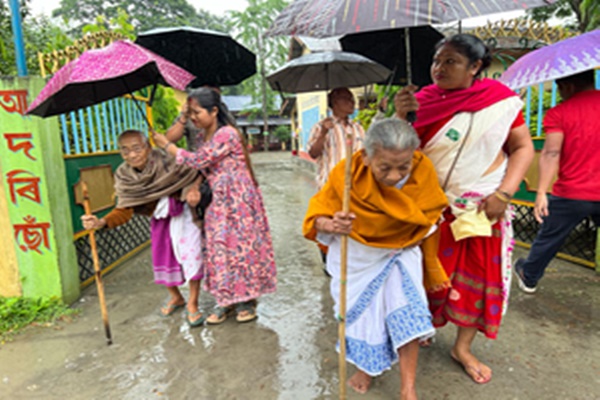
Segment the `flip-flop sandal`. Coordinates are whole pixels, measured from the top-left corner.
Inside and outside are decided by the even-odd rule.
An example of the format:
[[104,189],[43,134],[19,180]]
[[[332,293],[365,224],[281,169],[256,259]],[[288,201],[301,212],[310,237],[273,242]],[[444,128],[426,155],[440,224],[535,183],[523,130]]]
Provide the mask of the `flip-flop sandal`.
[[[236,304],[235,310],[237,314],[236,321],[241,323],[253,321],[257,318],[256,309],[256,300],[250,300],[250,301]],[[243,312],[247,313],[244,315],[239,315]]]
[[[186,319],[190,327],[196,327],[201,325],[205,322],[206,318],[206,316],[202,314],[203,313],[199,310],[194,313],[190,313],[187,309],[186,311]],[[198,316],[200,316],[199,318],[195,319],[194,318]]]
[[[168,317],[172,315],[178,310],[182,308],[186,305],[186,303],[178,304],[168,304],[168,303],[161,307],[160,312],[162,316],[167,317]],[[167,312],[162,311],[167,309]]]
[[476,380],[474,375],[473,375],[468,371],[471,371],[475,374],[481,376],[481,371],[476,367],[472,365],[466,365],[455,356],[451,353],[450,355],[452,359],[462,367],[467,375],[476,383],[479,384],[483,384],[488,383],[491,379],[491,377],[487,379],[485,379],[481,381]]
[[[212,325],[217,325],[223,323],[233,311],[233,306],[222,307],[218,306],[213,309],[210,315],[206,319],[206,323]],[[216,316],[216,319],[211,319],[212,315]]]

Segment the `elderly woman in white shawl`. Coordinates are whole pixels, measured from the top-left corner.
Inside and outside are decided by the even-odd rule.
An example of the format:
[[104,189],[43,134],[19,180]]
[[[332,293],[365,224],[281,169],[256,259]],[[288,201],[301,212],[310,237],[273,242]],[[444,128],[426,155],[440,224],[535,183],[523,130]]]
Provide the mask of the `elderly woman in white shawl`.
[[328,246],[327,269],[332,276],[331,291],[338,311],[340,275],[340,234],[349,234],[347,287],[348,312],[346,316],[346,336],[347,360],[359,369],[347,383],[357,392],[366,393],[373,377],[381,374],[400,360],[401,399],[416,399],[415,381],[419,346],[417,341],[433,336],[434,330],[427,304],[426,290],[439,290],[447,286],[448,280],[436,257],[437,244],[431,235],[447,202],[438,182],[432,163],[417,149],[419,141],[412,127],[406,122],[396,119],[387,119],[373,124],[367,133],[363,149],[352,156],[352,187],[349,213],[341,213],[344,182],[344,160],[333,169],[325,186],[311,199],[303,227],[305,237]]

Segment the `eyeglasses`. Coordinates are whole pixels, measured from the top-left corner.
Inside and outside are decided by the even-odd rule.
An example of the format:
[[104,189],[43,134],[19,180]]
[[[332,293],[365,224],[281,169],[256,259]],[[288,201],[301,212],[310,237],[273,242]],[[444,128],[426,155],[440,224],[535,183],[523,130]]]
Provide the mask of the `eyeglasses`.
[[119,149],[122,155],[126,156],[130,154],[131,153],[140,154],[144,149],[144,147],[140,146],[134,146],[130,149],[125,147],[123,147]]

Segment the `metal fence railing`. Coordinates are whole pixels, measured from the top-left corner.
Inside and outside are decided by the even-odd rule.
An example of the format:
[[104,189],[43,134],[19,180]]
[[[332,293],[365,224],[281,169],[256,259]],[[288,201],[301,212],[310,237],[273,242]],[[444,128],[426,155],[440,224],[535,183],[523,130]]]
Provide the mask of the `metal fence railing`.
[[128,129],[136,129],[148,134],[146,100],[137,98],[121,97],[93,106],[59,116],[63,146],[64,155],[76,155],[119,150],[116,141],[118,134]]

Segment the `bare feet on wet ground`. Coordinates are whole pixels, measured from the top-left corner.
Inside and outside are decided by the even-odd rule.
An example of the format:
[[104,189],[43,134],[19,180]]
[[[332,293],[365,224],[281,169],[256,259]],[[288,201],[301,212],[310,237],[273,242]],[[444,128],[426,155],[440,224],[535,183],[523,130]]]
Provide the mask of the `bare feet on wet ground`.
[[474,382],[481,384],[489,382],[492,377],[492,370],[486,365],[481,362],[469,351],[460,352],[455,348],[453,348],[450,354],[453,360],[460,364],[463,368],[467,375],[469,375]]
[[360,370],[356,370],[358,371],[349,379],[347,383],[352,389],[358,393],[363,394],[367,393],[372,381],[372,377]]

